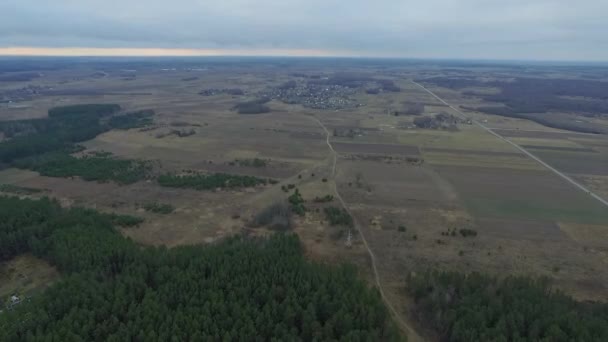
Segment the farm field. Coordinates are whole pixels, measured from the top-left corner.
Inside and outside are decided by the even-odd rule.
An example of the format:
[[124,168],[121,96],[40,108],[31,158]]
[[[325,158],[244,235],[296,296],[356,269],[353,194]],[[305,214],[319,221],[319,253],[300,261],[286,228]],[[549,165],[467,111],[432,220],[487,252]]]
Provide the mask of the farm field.
[[[279,231],[293,232],[300,238],[306,258],[326,264],[351,263],[370,287],[381,287],[384,302],[390,304],[400,328],[415,327],[414,337],[434,340],[435,335],[415,319],[413,299],[407,295],[408,278],[432,270],[479,272],[499,277],[514,275],[548,278],[551,286],[579,300],[608,301],[608,273],[604,272],[608,258],[608,207],[517,149],[517,145],[602,197],[608,200],[608,134],[577,131],[588,129],[588,125],[560,126],[573,120],[560,116],[556,128],[531,119],[486,113],[477,107],[501,105],[483,98],[498,93],[500,87],[475,84],[460,88],[449,83],[471,73],[493,81],[523,77],[517,69],[467,67],[461,69],[410,63],[391,65],[346,63],[342,66],[295,60],[278,67],[273,61],[257,62],[215,63],[207,60],[144,62],[136,68],[89,64],[46,72],[44,77],[17,84],[0,83],[0,93],[31,85],[44,89],[37,95],[20,100],[21,107],[0,106],[0,127],[4,144],[30,133],[10,124],[18,120],[53,120],[49,108],[87,104],[120,104],[116,117],[143,110],[154,110],[149,123],[126,128],[106,126],[111,119],[101,117],[99,133],[75,143],[69,154],[79,160],[101,155],[113,160],[146,161],[146,172],[132,182],[53,176],[8,158],[0,162],[0,194],[27,198],[53,197],[65,208],[86,207],[104,213],[140,218],[142,222],[119,227],[120,233],[139,245],[174,247],[192,245],[215,246],[233,236],[268,237]],[[62,277],[54,267],[27,254],[0,264],[0,296],[7,297],[11,292],[36,293]],[[352,223],[332,224],[332,208],[352,216]],[[232,178],[221,183],[188,187],[185,180],[202,183],[212,176]],[[415,84],[415,80],[466,115],[462,115]],[[608,126],[608,113],[594,113],[593,119]],[[164,176],[182,182],[180,186],[168,186],[159,180]],[[475,119],[501,137],[494,136],[469,119]],[[265,222],[261,217],[269,211],[275,216]],[[91,77],[101,67],[105,77]],[[393,89],[386,83],[391,82],[399,91],[373,89]],[[233,185],[240,180],[247,186]]]

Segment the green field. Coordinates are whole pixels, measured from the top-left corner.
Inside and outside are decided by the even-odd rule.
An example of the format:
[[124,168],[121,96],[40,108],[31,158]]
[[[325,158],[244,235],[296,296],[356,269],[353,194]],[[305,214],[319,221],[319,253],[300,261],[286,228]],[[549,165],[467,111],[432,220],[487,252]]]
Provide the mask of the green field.
[[593,199],[579,201],[579,202],[572,201],[569,205],[566,204],[559,206],[549,203],[538,201],[527,201],[523,199],[477,198],[467,198],[465,201],[467,207],[475,216],[488,217],[539,220],[548,220],[569,222],[591,224],[608,224],[608,211],[599,204],[594,203]]

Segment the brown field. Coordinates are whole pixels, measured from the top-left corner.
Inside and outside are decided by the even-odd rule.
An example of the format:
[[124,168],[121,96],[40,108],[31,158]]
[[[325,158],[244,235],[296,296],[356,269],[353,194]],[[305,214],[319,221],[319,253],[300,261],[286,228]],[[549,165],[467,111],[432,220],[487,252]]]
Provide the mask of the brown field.
[[482,218],[477,221],[480,231],[485,235],[506,239],[523,240],[538,241],[542,242],[547,241],[564,241],[569,238],[561,231],[557,223],[553,221],[508,219],[492,218]]
[[479,150],[472,150],[458,149],[444,148],[428,147],[423,149],[426,152],[430,152],[451,154],[460,155],[486,156],[491,157],[515,157],[526,158],[522,153],[516,152],[489,151]]
[[[402,207],[408,205],[422,206],[439,204],[453,199],[455,195],[452,188],[447,184],[437,180],[437,176],[431,169],[405,164],[391,164],[367,161],[340,161],[338,168],[338,185],[341,193],[347,202],[355,204],[362,204],[392,207]],[[360,181],[356,181],[359,175]]]
[[419,151],[417,146],[398,145],[380,144],[373,144],[351,143],[334,142],[333,145],[336,150],[340,153],[365,153],[376,154],[409,155],[419,155]]

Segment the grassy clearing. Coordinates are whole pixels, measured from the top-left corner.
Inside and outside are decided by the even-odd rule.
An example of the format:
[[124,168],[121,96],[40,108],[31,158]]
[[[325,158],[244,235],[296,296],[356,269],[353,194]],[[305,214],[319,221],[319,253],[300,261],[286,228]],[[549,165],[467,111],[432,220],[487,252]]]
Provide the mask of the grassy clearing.
[[25,254],[16,257],[9,261],[0,264],[0,302],[4,301],[11,295],[16,294],[20,296],[32,294],[34,292],[40,291],[55,282],[59,277],[57,270],[48,263],[29,254]]
[[0,183],[10,184],[19,182],[27,180],[38,176],[38,173],[33,171],[17,169],[18,168],[8,168],[0,171]]
[[[89,149],[101,149],[111,151],[133,151],[133,153],[140,153],[145,156],[149,150],[152,151],[156,149],[165,149],[170,152],[165,156],[170,156],[173,151],[199,152],[207,146],[212,140],[205,137],[194,136],[190,139],[183,139],[178,137],[172,136],[160,139],[156,138],[154,132],[139,132],[135,130],[128,131],[122,130],[113,130],[100,135],[85,144]],[[157,158],[159,156],[153,156],[149,159]]]

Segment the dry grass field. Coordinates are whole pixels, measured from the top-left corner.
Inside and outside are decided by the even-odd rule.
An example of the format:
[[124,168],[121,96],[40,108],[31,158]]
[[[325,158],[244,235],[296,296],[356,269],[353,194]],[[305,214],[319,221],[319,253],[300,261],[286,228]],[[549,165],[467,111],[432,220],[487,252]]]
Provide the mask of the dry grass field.
[[[46,177],[30,171],[11,169],[0,170],[0,183],[46,190],[33,196],[52,196],[67,206],[83,206],[142,217],[145,221],[136,227],[122,229],[125,235],[142,244],[173,246],[212,242],[238,233],[267,235],[268,231],[249,226],[254,216],[262,209],[289,196],[280,187],[291,183],[298,187],[310,209],[303,217],[296,217],[293,230],[300,236],[309,257],[326,262],[350,262],[361,266],[361,273],[372,282],[370,259],[361,237],[353,231],[353,247],[346,247],[347,228],[331,226],[324,217],[321,205],[313,204],[313,197],[339,193],[353,214],[376,257],[380,280],[399,311],[407,317],[408,301],[403,292],[407,275],[430,267],[447,270],[480,271],[498,275],[519,274],[550,277],[554,285],[580,298],[608,300],[608,273],[604,272],[608,262],[608,208],[543,167],[508,143],[471,124],[459,123],[456,130],[414,128],[414,116],[390,114],[409,103],[425,103],[423,116],[455,112],[410,81],[415,78],[434,75],[442,71],[409,66],[392,70],[346,67],[344,71],[356,71],[394,80],[402,91],[368,95],[361,86],[352,96],[361,106],[336,110],[311,108],[272,99],[269,113],[252,115],[239,114],[231,109],[238,103],[256,98],[259,92],[295,78],[294,72],[330,76],[336,72],[330,68],[307,66],[281,68],[265,64],[252,69],[238,64],[190,70],[186,68],[163,70],[148,67],[135,71],[112,70],[103,78],[91,78],[92,71],[83,66],[69,71],[50,71],[45,77],[21,84],[1,85],[0,90],[29,84],[53,88],[44,95],[20,102],[23,108],[0,107],[0,121],[45,117],[49,107],[80,103],[118,103],[126,110],[154,109],[154,125],[148,129],[112,130],[84,143],[87,151],[108,151],[120,157],[154,161],[156,173],[189,170],[269,177],[278,180],[278,184],[231,190],[203,191],[162,187],[150,180],[128,185]],[[608,136],[578,133],[546,127],[528,120],[490,115],[472,111],[466,113],[601,195],[608,198]],[[45,265],[21,265],[28,262],[18,260],[3,266],[1,294],[25,287],[38,288],[41,282],[56,280],[57,275]],[[480,105],[480,99],[457,90],[430,86],[444,100],[456,106]],[[176,211],[166,215],[147,213],[141,206],[152,200],[173,205]],[[245,95],[198,95],[202,89],[240,88]],[[268,160],[266,167],[240,166],[235,160],[256,158]],[[332,153],[326,142],[326,134],[316,119],[329,129],[329,141],[337,153],[336,172],[333,177]],[[477,237],[451,236],[448,230],[475,229]],[[8,269],[15,269],[32,283],[18,282]],[[170,132],[184,128],[195,133],[181,137]],[[472,89],[494,94],[498,90],[484,87]],[[419,158],[415,164],[408,157]]]

